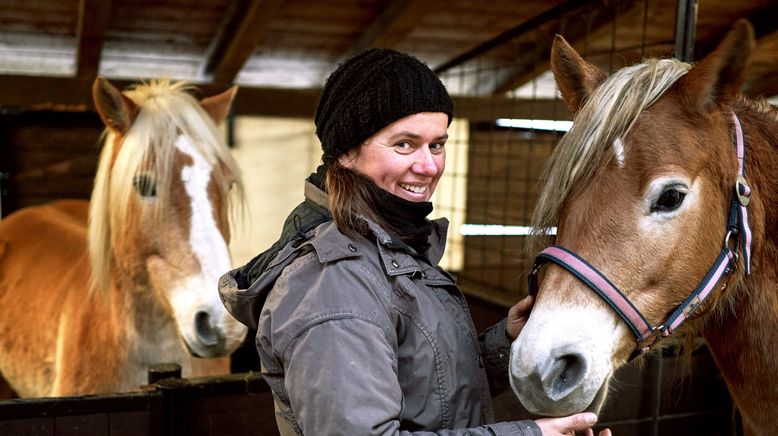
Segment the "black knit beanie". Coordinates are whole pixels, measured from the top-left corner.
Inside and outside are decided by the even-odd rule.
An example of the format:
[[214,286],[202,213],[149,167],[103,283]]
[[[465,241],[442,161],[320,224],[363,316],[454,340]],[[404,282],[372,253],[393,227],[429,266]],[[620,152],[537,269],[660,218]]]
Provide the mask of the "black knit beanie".
[[394,50],[376,48],[367,50],[343,63],[327,79],[316,109],[315,117],[316,133],[321,142],[323,152],[322,161],[328,167],[336,158],[362,143],[369,137],[384,127],[406,116],[423,112],[438,112],[447,113],[450,125],[453,115],[453,102],[441,81],[427,66],[414,57]]

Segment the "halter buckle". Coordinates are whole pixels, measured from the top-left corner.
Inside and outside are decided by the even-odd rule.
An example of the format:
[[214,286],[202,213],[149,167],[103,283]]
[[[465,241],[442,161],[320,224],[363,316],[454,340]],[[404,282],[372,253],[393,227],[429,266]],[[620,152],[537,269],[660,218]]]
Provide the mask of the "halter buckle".
[[744,176],[738,175],[736,179],[735,190],[736,195],[739,203],[743,206],[747,206],[750,201],[751,190],[749,185]]
[[[646,351],[653,347],[663,336],[664,325],[659,325],[651,329],[648,335],[642,338],[637,341],[637,349],[644,350],[639,353],[641,354]],[[652,340],[648,343],[646,342],[650,339]]]

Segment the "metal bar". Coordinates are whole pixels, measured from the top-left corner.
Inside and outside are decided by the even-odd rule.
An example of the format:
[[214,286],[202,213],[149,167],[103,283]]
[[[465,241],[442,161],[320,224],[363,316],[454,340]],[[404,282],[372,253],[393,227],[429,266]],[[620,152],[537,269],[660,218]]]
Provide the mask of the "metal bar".
[[685,62],[693,62],[696,28],[698,4],[697,0],[678,0],[677,4],[675,42],[675,57]]

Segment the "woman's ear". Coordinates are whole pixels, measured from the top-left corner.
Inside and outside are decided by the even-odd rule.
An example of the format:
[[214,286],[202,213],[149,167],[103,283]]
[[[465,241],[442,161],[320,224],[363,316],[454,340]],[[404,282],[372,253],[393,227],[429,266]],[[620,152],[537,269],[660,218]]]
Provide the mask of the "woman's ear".
[[358,152],[359,147],[355,147],[347,152],[342,154],[338,157],[338,161],[340,165],[348,169],[354,170],[354,162],[357,158]]

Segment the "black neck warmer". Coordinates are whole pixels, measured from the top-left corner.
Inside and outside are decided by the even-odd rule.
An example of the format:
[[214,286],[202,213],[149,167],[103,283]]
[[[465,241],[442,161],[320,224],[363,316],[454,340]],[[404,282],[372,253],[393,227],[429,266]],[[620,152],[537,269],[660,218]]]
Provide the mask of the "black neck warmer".
[[415,250],[420,254],[424,254],[429,246],[428,238],[433,226],[431,221],[426,218],[433,209],[432,202],[418,202],[410,201],[394,195],[377,186],[369,180],[364,179],[370,196],[366,199],[376,214],[384,219],[389,231]]

